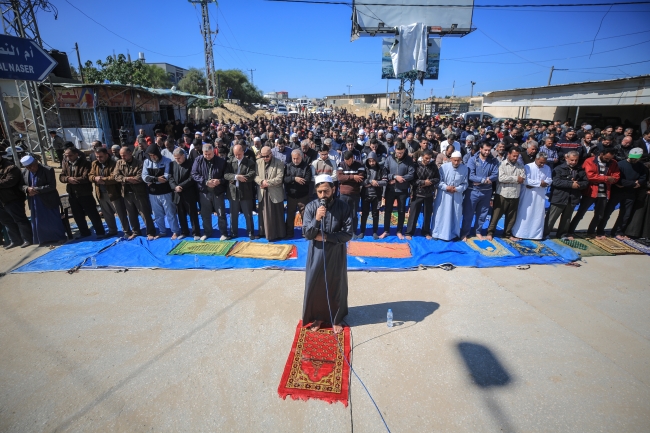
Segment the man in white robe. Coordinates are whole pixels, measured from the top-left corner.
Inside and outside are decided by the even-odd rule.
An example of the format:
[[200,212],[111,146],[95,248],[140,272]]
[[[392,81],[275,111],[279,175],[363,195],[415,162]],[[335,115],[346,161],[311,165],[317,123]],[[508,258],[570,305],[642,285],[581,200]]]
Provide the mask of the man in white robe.
[[432,233],[432,238],[449,241],[460,236],[460,232],[462,219],[463,199],[463,194],[468,185],[468,170],[467,166],[461,163],[462,155],[459,151],[452,152],[451,162],[444,163],[440,168],[440,181],[434,207],[435,218]]
[[538,153],[534,162],[530,163],[525,166],[525,179],[524,184],[525,188],[522,188],[516,219],[513,229],[513,237],[521,239],[530,239],[539,240],[543,238],[544,232],[545,210],[545,204],[547,187],[552,183],[552,173],[550,167],[546,164],[547,158],[546,153]]

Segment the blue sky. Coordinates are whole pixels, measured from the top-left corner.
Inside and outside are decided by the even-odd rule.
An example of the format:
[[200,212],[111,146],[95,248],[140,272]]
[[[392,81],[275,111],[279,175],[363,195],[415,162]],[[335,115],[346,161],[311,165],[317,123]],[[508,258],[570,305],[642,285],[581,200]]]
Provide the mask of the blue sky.
[[[616,78],[650,73],[650,4],[614,6],[605,16],[608,7],[584,7],[520,9],[475,9],[472,23],[478,30],[462,38],[443,38],[439,79],[416,84],[416,98],[450,95],[455,80],[455,95],[470,95],[470,81],[475,81],[474,93],[501,89],[546,85],[551,65],[568,71],[556,71],[553,76],[553,84]],[[381,38],[363,38],[350,43],[351,10],[348,6],[274,3],[257,0],[220,0],[218,8],[210,4],[212,28],[219,27],[214,49],[216,69],[255,69],[254,82],[263,92],[287,90],[292,98],[304,95],[314,97],[346,93],[350,84],[352,93],[386,92],[386,80],[381,79]],[[134,59],[139,51],[144,51],[147,62],[166,62],[182,67],[203,67],[202,39],[199,30],[200,8],[184,0],[113,0],[109,2],[94,0],[52,0],[58,9],[58,20],[50,13],[38,12],[37,16],[42,37],[47,45],[68,53],[72,65],[76,65],[75,42],[79,43],[82,61],[104,59],[113,52],[126,54],[128,49]],[[90,20],[70,4],[129,41],[120,38]],[[484,0],[483,4],[517,4],[511,0],[495,2]],[[390,79],[389,90],[397,90],[398,81]],[[576,3],[575,0],[555,0],[547,3]],[[592,41],[598,32],[592,55]],[[604,66],[625,65],[612,69]],[[284,57],[321,60],[298,60]]]

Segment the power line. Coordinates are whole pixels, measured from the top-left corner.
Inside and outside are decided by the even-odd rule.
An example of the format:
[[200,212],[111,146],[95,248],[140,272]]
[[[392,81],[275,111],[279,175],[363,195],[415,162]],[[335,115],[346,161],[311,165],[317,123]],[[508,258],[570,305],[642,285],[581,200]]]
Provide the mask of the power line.
[[240,51],[248,53],[267,56],[272,57],[282,58],[295,60],[316,61],[322,62],[343,63],[371,64],[377,64],[377,61],[365,61],[343,60],[327,59],[305,58],[278,55],[258,52],[254,51],[246,50],[238,50],[234,48],[218,44],[214,45],[219,46],[226,48],[229,48],[235,51]]
[[[602,54],[625,49],[644,44],[650,42],[650,39],[643,41],[633,44],[602,51],[597,52],[595,53],[576,56],[551,59],[538,60],[538,62],[561,61],[566,61],[580,58],[589,57],[593,54],[594,55]],[[461,59],[460,58],[450,59],[443,58],[440,60],[451,61],[455,61],[467,63],[486,64],[498,64],[502,65],[519,64],[524,64],[529,62],[485,62],[469,60]]]
[[[560,47],[565,46],[583,44],[581,43],[591,42],[591,40],[585,40],[583,41],[573,42],[541,47],[536,47],[526,48],[529,50],[540,50]],[[623,37],[650,32],[650,30],[636,32],[613,36],[609,36],[595,39],[597,40],[601,40],[618,38]],[[508,51],[493,53],[472,55],[473,58],[494,56],[508,53]],[[454,58],[446,58],[440,60],[464,60],[468,58],[465,55],[464,57]]]
[[158,52],[138,44],[120,35],[102,24],[84,12],[68,0],[63,0],[76,10],[87,18],[114,35],[127,42],[146,51],[163,56],[168,57],[175,57],[179,58],[197,56],[195,55],[203,54],[203,52],[200,52],[187,55],[170,55]]
[[[218,13],[220,13],[226,24],[238,48],[241,49],[241,46],[238,41],[236,37],[235,32],[234,33],[229,25],[229,24],[225,15],[221,10],[221,8],[217,8]],[[249,61],[250,64],[250,60],[244,53],[244,57]]]
[[404,4],[400,5],[385,3],[355,3],[340,1],[327,1],[305,0],[264,0],[270,2],[303,3],[309,4],[332,5],[359,6],[390,6],[413,7],[427,7],[462,8],[497,8],[501,9],[512,8],[525,8],[568,7],[594,7],[628,5],[639,5],[650,4],[650,1],[634,1],[606,3],[582,3],[560,4],[527,4],[515,5],[517,4],[501,5],[496,4],[490,5],[477,5],[441,4]]

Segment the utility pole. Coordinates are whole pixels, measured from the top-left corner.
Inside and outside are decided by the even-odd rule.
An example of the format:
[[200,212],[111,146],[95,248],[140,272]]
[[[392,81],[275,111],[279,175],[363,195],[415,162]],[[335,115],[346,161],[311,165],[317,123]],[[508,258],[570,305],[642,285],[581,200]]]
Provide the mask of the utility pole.
[[200,5],[202,15],[201,32],[203,37],[206,75],[206,95],[215,97],[214,102],[216,106],[217,97],[219,97],[215,83],[215,79],[214,75],[215,71],[212,38],[212,34],[217,32],[212,32],[210,26],[209,17],[208,4],[213,2],[217,4],[217,0],[187,0],[191,3]]
[[249,72],[250,70],[251,80],[251,84],[254,85],[253,72],[257,71],[254,69],[248,69]]
[[85,83],[85,81],[83,73],[79,50],[78,43],[75,42],[75,48],[77,56],[79,71],[80,76],[81,78],[81,82],[84,83]]
[[553,67],[555,66],[551,66],[550,73],[547,86],[548,85],[549,87],[551,84],[552,78],[554,71],[566,71],[569,69],[557,69]]
[[470,98],[474,97],[473,96],[473,91],[474,85],[477,83],[473,81],[469,82],[471,83],[471,91]]
[[454,98],[455,86],[455,79],[453,82],[452,88],[452,92],[451,96],[452,100]]
[[350,87],[351,89],[352,85],[347,85],[348,89],[348,97],[351,93],[349,92],[351,92]]

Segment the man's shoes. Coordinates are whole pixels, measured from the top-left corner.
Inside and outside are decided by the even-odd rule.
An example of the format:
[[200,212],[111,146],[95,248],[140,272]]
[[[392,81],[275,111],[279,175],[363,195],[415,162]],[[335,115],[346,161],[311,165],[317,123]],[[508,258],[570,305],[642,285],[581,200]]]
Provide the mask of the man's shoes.
[[253,235],[251,235],[249,236],[250,240],[254,240],[257,238]]
[[362,239],[364,238],[364,234],[362,233],[361,233],[355,237],[358,239]]
[[21,248],[25,248],[31,246],[32,244],[31,242],[25,241],[21,246]]
[[229,236],[223,235],[220,237],[220,241],[224,241],[232,239]]
[[179,240],[181,240],[185,238],[187,236],[182,234],[180,235],[178,235],[177,238]]
[[200,237],[200,241],[205,241],[208,237],[209,236],[204,235]]
[[194,241],[198,241],[202,239],[201,238],[200,236],[194,236],[193,239],[194,237]]
[[4,246],[4,249],[7,250],[11,249],[18,246],[18,245],[12,242],[11,241],[8,245]]
[[380,239],[379,238],[379,235],[375,233],[373,235],[373,239],[376,240]]
[[357,239],[357,235],[353,234],[352,238],[350,239],[352,240],[356,240]]

